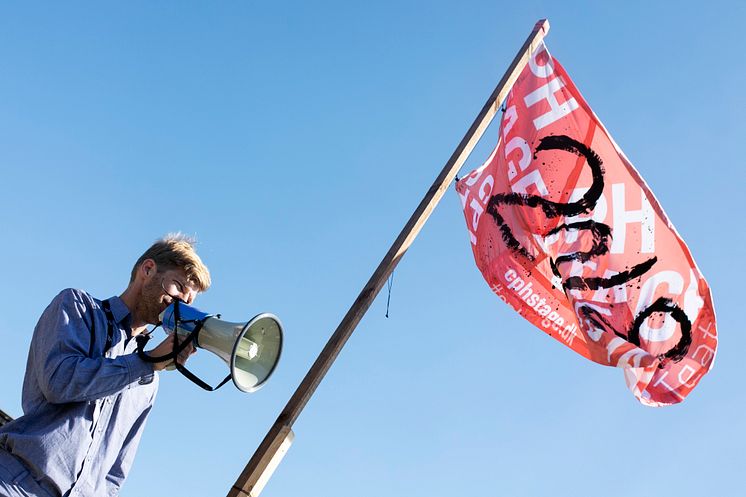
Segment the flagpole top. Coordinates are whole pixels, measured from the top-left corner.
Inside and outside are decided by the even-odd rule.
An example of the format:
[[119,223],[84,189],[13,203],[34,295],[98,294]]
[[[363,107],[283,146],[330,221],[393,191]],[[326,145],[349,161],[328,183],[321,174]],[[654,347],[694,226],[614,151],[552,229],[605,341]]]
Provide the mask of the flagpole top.
[[538,31],[542,30],[545,35],[548,33],[550,26],[548,19],[541,19],[535,24],[534,29],[534,31]]

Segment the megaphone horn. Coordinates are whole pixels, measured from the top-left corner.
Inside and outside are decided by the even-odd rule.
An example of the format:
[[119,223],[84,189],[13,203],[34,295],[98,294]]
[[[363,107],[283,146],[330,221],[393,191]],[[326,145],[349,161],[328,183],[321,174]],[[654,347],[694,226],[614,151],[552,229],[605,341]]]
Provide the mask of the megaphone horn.
[[[255,392],[264,385],[274,371],[281,355],[283,338],[282,326],[278,318],[270,313],[261,313],[246,322],[235,323],[222,320],[219,315],[210,315],[184,303],[176,301],[161,313],[160,317],[163,328],[169,334],[176,332],[179,336],[191,338],[197,347],[210,351],[222,359],[230,368],[230,377],[237,388],[246,393]],[[179,370],[185,373],[180,365]],[[194,382],[203,386],[199,381]]]
[[196,339],[196,345],[217,355],[229,365],[232,379],[237,388],[248,393],[253,392],[261,388],[273,372],[280,358],[282,346],[282,327],[277,317],[269,313],[261,313],[245,323],[234,323],[223,321],[215,317],[207,318]]

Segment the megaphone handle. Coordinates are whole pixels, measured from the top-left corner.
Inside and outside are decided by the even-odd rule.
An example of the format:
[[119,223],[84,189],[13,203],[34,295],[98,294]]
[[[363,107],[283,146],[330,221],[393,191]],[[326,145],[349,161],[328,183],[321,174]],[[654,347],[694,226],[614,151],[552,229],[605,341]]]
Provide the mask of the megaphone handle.
[[162,356],[151,356],[144,351],[142,347],[138,347],[137,352],[139,357],[146,362],[153,363],[157,363],[175,359],[181,351],[182,352],[196,337],[197,329],[186,337],[186,339],[177,346],[175,341],[173,351]]
[[[189,343],[193,341],[197,344],[197,337],[202,328],[204,321],[198,321],[194,330],[187,336],[185,340],[177,345],[178,339],[178,331],[175,330],[174,345],[172,352],[162,356],[156,357],[148,355],[143,349],[144,342],[141,344],[138,340],[138,347],[137,352],[139,357],[145,361],[151,363],[156,363],[170,360],[170,363],[164,369],[169,370],[176,369],[191,381],[207,391],[215,391],[221,387],[230,380],[232,374],[228,374],[217,386],[212,387],[203,381],[176,360],[178,354],[186,348]],[[178,306],[175,309],[176,313],[175,322],[179,325]]]

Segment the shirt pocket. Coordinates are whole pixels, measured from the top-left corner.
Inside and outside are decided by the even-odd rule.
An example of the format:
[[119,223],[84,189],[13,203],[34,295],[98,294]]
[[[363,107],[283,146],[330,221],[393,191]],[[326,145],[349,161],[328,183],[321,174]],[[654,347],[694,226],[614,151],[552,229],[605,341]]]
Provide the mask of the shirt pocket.
[[23,496],[28,495],[28,497],[59,497],[59,493],[48,490],[39,484],[30,472],[26,471],[25,475],[19,477],[17,482],[18,488]]
[[30,474],[28,470],[18,465],[14,464],[10,465],[4,460],[0,460],[0,482],[4,482],[12,485],[16,485],[20,482],[27,476]]
[[11,454],[6,452],[0,456],[0,494],[3,490],[10,491],[10,495],[21,495],[31,497],[45,497],[51,495],[45,489],[41,488],[27,468]]

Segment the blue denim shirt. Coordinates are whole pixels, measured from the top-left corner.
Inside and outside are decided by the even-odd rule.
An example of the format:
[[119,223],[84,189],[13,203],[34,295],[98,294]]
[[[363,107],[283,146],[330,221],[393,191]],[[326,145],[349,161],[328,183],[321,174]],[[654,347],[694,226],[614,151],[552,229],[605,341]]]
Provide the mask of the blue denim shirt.
[[129,471],[147,418],[157,393],[158,377],[151,366],[136,355],[136,340],[132,339],[130,313],[123,301],[116,296],[109,300],[115,323],[111,348],[104,354],[107,332],[107,319],[100,302],[81,290],[65,289],[53,300],[42,315],[34,331],[29,353],[22,395],[23,416],[0,428],[0,445],[23,462],[37,479],[45,482],[47,487],[57,488],[61,496],[112,496],[117,494]]

